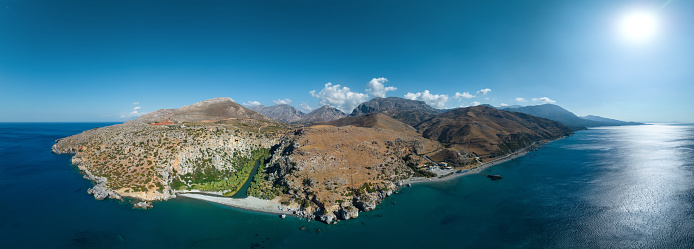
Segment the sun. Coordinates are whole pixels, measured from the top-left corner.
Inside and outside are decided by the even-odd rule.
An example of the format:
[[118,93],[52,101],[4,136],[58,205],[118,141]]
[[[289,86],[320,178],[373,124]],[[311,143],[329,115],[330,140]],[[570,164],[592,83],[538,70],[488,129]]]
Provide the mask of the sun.
[[624,13],[620,16],[617,27],[620,36],[628,42],[637,43],[645,43],[653,39],[657,35],[659,27],[659,19],[657,13],[653,11],[645,9],[634,9],[636,10],[631,10]]

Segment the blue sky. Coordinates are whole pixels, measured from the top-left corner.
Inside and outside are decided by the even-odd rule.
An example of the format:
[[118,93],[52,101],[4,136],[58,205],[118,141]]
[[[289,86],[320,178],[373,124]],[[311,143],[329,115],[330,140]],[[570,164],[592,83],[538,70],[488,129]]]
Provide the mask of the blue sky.
[[[356,102],[382,95],[422,99],[437,107],[450,108],[478,103],[531,105],[552,102],[581,115],[591,114],[626,120],[656,122],[694,122],[694,14],[694,2],[681,0],[665,1],[560,1],[556,0],[510,1],[153,1],[0,1],[0,122],[31,121],[120,121],[162,108],[174,108],[215,97],[227,96],[239,103],[272,105],[273,101],[289,99],[292,105],[307,110],[327,103],[349,111]],[[622,14],[634,8],[647,8],[658,14],[658,31],[648,42],[636,43],[621,38],[615,25]],[[366,91],[370,88],[384,86],[381,91]]]

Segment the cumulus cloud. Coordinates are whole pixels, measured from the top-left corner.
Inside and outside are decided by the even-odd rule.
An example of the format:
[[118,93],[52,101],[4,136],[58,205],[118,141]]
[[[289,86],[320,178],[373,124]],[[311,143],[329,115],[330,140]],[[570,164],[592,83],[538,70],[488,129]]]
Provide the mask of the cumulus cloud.
[[532,101],[534,102],[551,103],[556,103],[556,101],[552,100],[547,97],[542,97],[540,98],[533,98]]
[[299,107],[300,110],[306,113],[308,113],[314,110],[315,109],[308,104],[304,102],[303,102],[301,103],[300,103],[298,107]]
[[482,89],[478,91],[477,90],[477,94],[485,95],[492,91],[491,89],[487,88],[483,89]]
[[510,106],[508,104],[502,103],[501,102],[500,106],[503,107]]
[[134,105],[135,105],[132,110],[132,111],[126,114],[121,114],[121,118],[127,118],[138,117],[144,114],[139,111],[141,109],[140,104],[139,102],[135,102],[131,104]]
[[467,104],[462,104],[458,107],[462,108],[476,106],[481,105],[481,103],[476,101],[475,101],[471,102],[472,103],[465,105]]
[[397,88],[392,86],[384,87],[385,82],[388,82],[387,78],[382,77],[380,78],[373,78],[367,85],[368,88],[366,90],[371,96],[376,97],[385,97],[387,92],[397,90]]
[[260,102],[256,101],[247,101],[249,102],[241,103],[245,106],[254,107],[254,106],[258,106],[262,105]]
[[404,97],[404,98],[412,100],[418,100],[423,101],[432,106],[436,108],[444,108],[445,105],[448,100],[448,95],[441,94],[441,95],[436,94],[432,94],[427,90],[423,91],[425,92],[414,93],[408,92]]
[[460,102],[462,99],[463,98],[468,99],[476,97],[476,96],[471,94],[468,92],[461,93],[457,92],[456,92],[454,96],[454,98],[459,100]]
[[332,83],[327,83],[324,87],[320,92],[316,93],[316,89],[309,92],[313,97],[320,99],[320,105],[329,105],[345,112],[351,112],[355,107],[361,103],[366,101],[369,95],[362,93],[353,92],[347,87],[342,87],[338,84],[333,86]]
[[287,104],[287,105],[293,102],[292,100],[288,99],[279,99],[277,100],[273,100],[273,103],[278,104]]
[[527,102],[527,100],[523,98],[519,97],[514,100],[517,102]]

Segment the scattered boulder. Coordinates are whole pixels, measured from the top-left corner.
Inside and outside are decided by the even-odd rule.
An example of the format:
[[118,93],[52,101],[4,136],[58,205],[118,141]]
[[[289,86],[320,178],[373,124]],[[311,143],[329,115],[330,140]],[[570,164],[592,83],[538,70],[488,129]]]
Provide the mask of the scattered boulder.
[[358,216],[358,209],[352,206],[344,206],[337,212],[340,219],[347,220],[353,218],[357,218]]
[[320,221],[324,222],[324,223],[328,224],[332,223],[332,221],[336,219],[336,215],[331,212],[329,212],[325,214],[320,216]]
[[355,207],[364,212],[373,210],[375,209],[377,204],[375,200],[369,196],[367,195],[355,199],[354,204]]
[[142,201],[143,202],[139,202],[135,204],[134,204],[133,208],[146,209],[152,208],[153,207],[151,203],[150,202]]

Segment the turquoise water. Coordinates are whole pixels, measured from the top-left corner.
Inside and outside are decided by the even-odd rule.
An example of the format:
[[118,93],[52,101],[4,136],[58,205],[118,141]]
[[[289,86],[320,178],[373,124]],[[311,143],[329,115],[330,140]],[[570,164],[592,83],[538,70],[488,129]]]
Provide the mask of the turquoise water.
[[292,218],[280,219],[274,215],[255,213],[189,199],[181,198],[158,203],[150,210],[133,210],[130,205],[108,200],[98,202],[85,192],[91,186],[70,163],[70,156],[50,154],[50,147],[56,139],[106,124],[28,124],[0,123],[0,248],[336,248],[430,248],[434,247],[551,248],[632,248],[639,247],[662,248],[694,248],[694,125],[658,125],[603,128],[577,132],[574,136],[548,144],[524,157],[490,168],[485,172],[504,176],[503,180],[492,181],[481,175],[466,176],[448,182],[421,184],[406,188],[389,198],[374,211],[360,214],[360,218],[329,225]]

